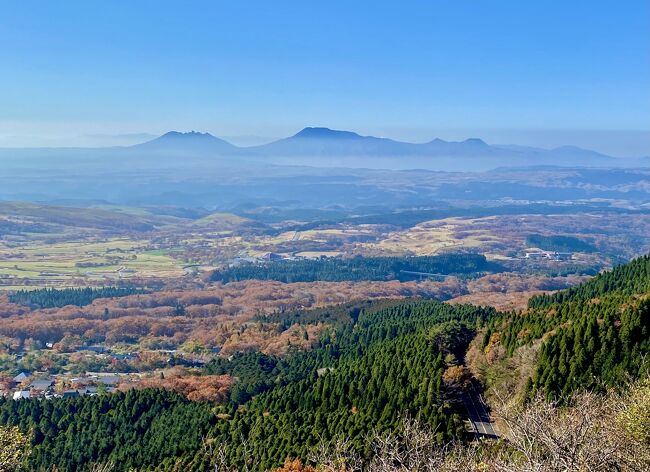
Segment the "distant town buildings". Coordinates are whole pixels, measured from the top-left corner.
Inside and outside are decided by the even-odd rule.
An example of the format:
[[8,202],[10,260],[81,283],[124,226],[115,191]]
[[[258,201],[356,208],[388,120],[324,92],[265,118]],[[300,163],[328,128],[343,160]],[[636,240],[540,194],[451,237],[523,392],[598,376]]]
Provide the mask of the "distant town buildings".
[[[75,352],[106,359],[110,359],[110,364],[116,370],[109,372],[93,372],[87,371],[83,375],[67,373],[57,374],[49,374],[45,372],[38,372],[22,371],[5,383],[0,391],[0,396],[17,400],[35,398],[42,399],[65,398],[74,398],[87,395],[91,396],[100,393],[112,393],[116,391],[119,384],[125,381],[136,383],[140,381],[143,373],[137,372],[123,373],[119,368],[123,366],[117,364],[136,361],[141,357],[138,352],[115,353],[108,347],[100,345],[76,347]],[[167,361],[162,360],[167,368],[177,366],[189,368],[203,368],[208,361],[206,357],[207,353],[213,356],[221,352],[221,346],[212,345],[199,355],[191,355],[172,349],[166,349],[154,350],[149,352],[167,355]],[[21,352],[17,356],[21,357],[25,354]]]
[[55,377],[39,378],[28,372],[22,372],[13,378],[14,390],[8,394],[13,400],[36,398],[50,399],[53,398],[71,398],[88,395],[95,395],[101,391],[109,393],[114,392],[121,378],[116,374],[98,373],[88,373],[84,376],[73,378],[69,380],[70,387],[62,391],[55,388]]
[[294,254],[280,254],[272,252],[268,252],[255,257],[242,254],[237,256],[229,263],[229,267],[235,267],[244,264],[262,264],[270,262],[302,260],[307,259],[306,257]]
[[565,261],[572,260],[573,254],[569,252],[543,251],[525,251],[525,259],[536,260],[542,260]]

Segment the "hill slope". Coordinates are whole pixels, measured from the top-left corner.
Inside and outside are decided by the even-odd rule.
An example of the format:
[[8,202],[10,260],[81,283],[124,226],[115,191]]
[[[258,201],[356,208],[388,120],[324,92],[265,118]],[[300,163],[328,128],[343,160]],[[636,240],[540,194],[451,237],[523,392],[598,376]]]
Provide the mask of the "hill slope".
[[33,469],[57,467],[62,471],[83,470],[86,465],[95,461],[112,461],[117,470],[141,469],[155,470],[208,470],[201,437],[208,437],[226,446],[225,454],[230,464],[242,467],[241,435],[247,436],[247,443],[261,470],[280,465],[286,457],[306,457],[320,443],[341,435],[348,436],[354,449],[360,449],[369,430],[392,431],[404,414],[416,415],[436,429],[436,441],[463,436],[462,403],[443,377],[452,358],[462,355],[478,326],[495,313],[492,309],[464,306],[452,306],[430,301],[384,302],[330,309],[341,312],[339,318],[349,320],[339,325],[331,334],[320,339],[313,350],[283,359],[253,353],[215,361],[206,368],[207,373],[233,376],[238,379],[230,394],[230,403],[220,406],[188,401],[174,394],[149,389],[113,395],[48,401],[30,400],[17,402],[0,397],[0,424],[14,424],[34,432],[34,450],[29,462]]
[[498,361],[500,350],[506,357],[515,355],[520,348],[537,346],[537,354],[533,361],[532,374],[526,384],[526,394],[541,392],[550,398],[584,388],[600,390],[605,386],[622,384],[630,377],[648,375],[650,365],[650,256],[644,256],[596,277],[587,283],[555,294],[535,297],[530,300],[528,310],[520,314],[509,314],[493,319],[483,339],[482,348],[487,357]]
[[121,212],[92,208],[78,208],[63,206],[48,205],[35,203],[5,201],[0,203],[0,221],[8,217],[14,220],[22,220],[41,225],[44,229],[53,225],[59,225],[72,228],[86,228],[102,230],[121,230],[148,231],[159,225],[166,223],[172,218],[159,217],[152,215],[137,215]]
[[506,358],[531,345],[538,345],[527,393],[542,392],[551,397],[585,387],[597,390],[647,372],[650,347],[650,257],[642,257],[575,288],[553,295],[533,299],[525,312],[499,314],[491,309],[469,306],[452,306],[430,301],[386,301],[321,309],[316,313],[278,313],[279,323],[317,323],[327,318],[338,322],[316,342],[310,352],[294,352],[284,359],[253,352],[214,360],[202,372],[235,380],[225,403],[217,405],[189,401],[175,394],[153,389],[74,399],[12,401],[0,397],[0,425],[15,425],[34,434],[33,452],[29,460],[33,469],[57,467],[62,471],[81,470],[94,461],[112,461],[118,470],[209,470],[204,437],[220,445],[227,464],[242,467],[247,458],[243,448],[258,461],[255,471],[277,466],[287,457],[307,458],[322,442],[345,436],[351,449],[366,455],[364,436],[370,431],[395,432],[404,413],[418,418],[435,429],[434,442],[463,437],[461,383],[455,380],[465,351],[478,330],[485,330],[482,347],[487,353],[502,350]]

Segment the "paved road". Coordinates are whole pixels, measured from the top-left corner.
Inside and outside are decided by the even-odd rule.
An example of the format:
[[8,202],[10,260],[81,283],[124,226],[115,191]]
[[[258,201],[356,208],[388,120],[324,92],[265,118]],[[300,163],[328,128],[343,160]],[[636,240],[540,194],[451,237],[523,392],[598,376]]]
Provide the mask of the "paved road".
[[463,396],[463,401],[468,413],[469,419],[475,434],[478,438],[483,437],[495,438],[499,436],[494,424],[491,420],[486,406],[473,383],[471,387],[467,393]]
[[423,272],[403,270],[400,270],[400,273],[408,275],[417,276],[422,279],[426,278],[436,280],[445,280],[452,277],[451,275]]

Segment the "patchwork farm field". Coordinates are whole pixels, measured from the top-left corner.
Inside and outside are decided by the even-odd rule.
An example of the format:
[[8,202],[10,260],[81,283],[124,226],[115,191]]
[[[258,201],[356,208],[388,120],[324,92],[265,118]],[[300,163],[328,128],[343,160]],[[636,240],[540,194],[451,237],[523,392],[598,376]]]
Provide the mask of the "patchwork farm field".
[[183,274],[182,264],[169,256],[163,251],[150,249],[150,242],[145,240],[111,239],[101,242],[89,242],[85,241],[48,244],[40,244],[12,247],[0,246],[0,289],[27,288],[37,286],[55,286],[100,285],[109,284],[121,279],[158,277],[162,278],[177,277]]
[[[199,212],[193,215],[177,216],[159,215],[153,210],[105,207],[80,209],[29,204],[3,203],[0,207],[0,290],[13,290],[34,287],[102,286],[119,283],[150,284],[194,287],[214,269],[240,263],[261,263],[279,259],[314,259],[322,257],[387,257],[435,256],[454,252],[484,254],[488,260],[502,262],[512,271],[533,276],[591,274],[650,250],[650,215],[638,214],[631,222],[626,215],[611,212],[554,215],[524,214],[466,217],[460,216],[425,220],[405,225],[400,216],[377,223],[344,221],[323,223],[291,220],[271,224],[232,214]],[[551,242],[557,240],[577,244],[569,262],[525,260],[525,251],[554,249],[530,247],[531,240]],[[626,226],[627,232],[619,232],[622,225]]]

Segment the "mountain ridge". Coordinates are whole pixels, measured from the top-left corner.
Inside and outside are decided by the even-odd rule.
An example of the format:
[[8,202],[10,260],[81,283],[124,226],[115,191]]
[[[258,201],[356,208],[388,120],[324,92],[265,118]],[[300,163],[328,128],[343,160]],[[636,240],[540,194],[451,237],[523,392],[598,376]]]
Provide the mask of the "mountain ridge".
[[229,151],[234,151],[239,148],[228,142],[209,133],[203,133],[195,131],[185,132],[174,131],[172,130],[154,139],[140,143],[126,148],[139,149],[174,150],[183,149],[189,149],[197,151],[216,151],[220,152]]
[[209,133],[170,131],[154,139],[133,145],[101,148],[0,148],[0,161],[15,166],[18,157],[35,161],[66,162],[73,158],[81,162],[112,160],[113,164],[125,165],[127,156],[145,164],[178,165],[180,157],[207,164],[218,161],[223,164],[280,165],[322,167],[394,169],[422,169],[442,171],[484,171],[502,167],[556,166],[563,167],[647,167],[650,163],[648,157],[633,159],[617,158],[591,150],[569,145],[550,149],[504,144],[490,144],[477,137],[471,137],[461,141],[448,141],[438,138],[422,143],[415,143],[374,136],[364,136],[356,132],[319,127],[306,127],[293,135],[260,145],[238,146]]
[[153,140],[133,146],[131,148],[156,147],[169,143],[172,147],[182,147],[184,143],[189,147],[200,147],[199,143],[215,152],[235,152],[257,156],[339,156],[358,156],[397,157],[404,156],[427,157],[480,157],[476,153],[484,153],[494,157],[516,159],[534,156],[546,164],[545,159],[578,157],[582,160],[608,161],[614,166],[619,159],[599,152],[572,145],[565,145],[550,149],[527,146],[489,144],[479,137],[470,137],[461,141],[449,141],[438,138],[422,143],[415,143],[368,135],[362,135],[353,131],[310,126],[302,129],[293,135],[260,145],[252,146],[236,146],[209,133],[170,131]]

